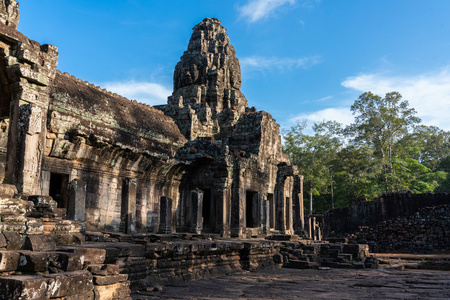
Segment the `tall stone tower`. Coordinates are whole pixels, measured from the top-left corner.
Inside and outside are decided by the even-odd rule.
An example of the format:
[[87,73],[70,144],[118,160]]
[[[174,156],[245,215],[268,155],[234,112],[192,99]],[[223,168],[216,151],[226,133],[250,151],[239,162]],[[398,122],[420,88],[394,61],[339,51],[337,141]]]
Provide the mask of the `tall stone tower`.
[[19,5],[17,1],[15,0],[0,0],[0,22],[1,22],[6,25],[13,27],[15,29],[17,28],[19,21]]
[[168,115],[173,117],[177,122],[182,132],[188,139],[193,140],[198,137],[219,137],[226,134],[248,107],[247,101],[240,90],[241,82],[240,64],[236,56],[235,48],[231,45],[225,29],[217,19],[207,18],[193,28],[193,32],[187,49],[176,66],[174,74],[174,91],[168,102],[168,105],[159,107]]

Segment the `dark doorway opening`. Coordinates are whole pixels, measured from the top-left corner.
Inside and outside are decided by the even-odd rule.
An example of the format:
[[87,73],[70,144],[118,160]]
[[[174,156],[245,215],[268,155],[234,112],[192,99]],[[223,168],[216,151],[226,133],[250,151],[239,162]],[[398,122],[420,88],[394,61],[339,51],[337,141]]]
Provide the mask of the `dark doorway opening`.
[[248,191],[246,193],[246,227],[249,228],[253,228],[257,227],[258,202],[258,192]]
[[212,210],[211,191],[210,189],[206,189],[204,190],[203,199],[202,216],[203,220],[203,229],[211,229],[212,217]]
[[126,233],[128,226],[128,218],[129,210],[128,212],[129,204],[129,191],[130,179],[128,178],[123,178],[122,183],[121,205],[120,218],[120,223],[119,228],[120,232],[122,232]]
[[275,228],[275,207],[273,194],[268,194],[267,199],[268,199],[269,211],[269,218],[270,228],[273,229]]
[[69,175],[65,174],[51,173],[50,180],[49,195],[57,202],[58,206],[58,208],[63,208],[68,209],[68,192],[67,188],[68,188]]

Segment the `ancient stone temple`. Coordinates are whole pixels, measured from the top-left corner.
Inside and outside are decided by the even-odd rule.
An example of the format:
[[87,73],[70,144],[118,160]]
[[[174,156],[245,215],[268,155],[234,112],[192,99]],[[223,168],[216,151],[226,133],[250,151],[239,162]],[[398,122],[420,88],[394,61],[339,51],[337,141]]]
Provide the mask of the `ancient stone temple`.
[[240,90],[241,82],[240,65],[225,29],[217,19],[205,19],[195,27],[187,49],[176,66],[174,76],[174,90],[166,105],[154,107],[132,101],[56,70],[58,62],[58,48],[51,45],[42,45],[29,39],[16,30],[19,19],[18,2],[2,0],[0,4],[0,182],[15,185],[21,195],[49,195],[56,201],[59,208],[67,209],[67,218],[80,222],[87,231],[153,232],[168,233],[176,232],[215,233],[225,237],[247,237],[277,233],[287,234],[302,233],[304,224],[303,211],[302,178],[281,151],[282,147],[279,126],[269,113],[249,107],[246,99]]

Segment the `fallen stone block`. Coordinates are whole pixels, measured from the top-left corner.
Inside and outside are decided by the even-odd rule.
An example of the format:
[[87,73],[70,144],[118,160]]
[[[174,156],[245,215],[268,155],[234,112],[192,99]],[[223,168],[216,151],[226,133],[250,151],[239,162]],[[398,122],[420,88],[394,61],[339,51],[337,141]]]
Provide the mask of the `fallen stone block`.
[[51,274],[44,277],[48,279],[48,293],[50,298],[72,296],[79,294],[86,294],[92,291],[94,287],[92,274],[87,271],[73,271],[75,272],[70,272]]
[[305,269],[318,268],[319,266],[317,263],[313,262],[297,260],[290,260],[284,264],[284,267],[289,268],[301,269]]
[[350,254],[354,255],[353,256],[353,258],[364,258],[368,256],[369,252],[369,246],[366,244],[345,244],[343,247],[343,253]]
[[33,195],[28,197],[28,201],[32,201],[34,204],[34,208],[37,209],[44,209],[50,212],[54,212],[57,207],[57,201],[53,200],[51,196],[36,195]]
[[16,224],[1,222],[0,225],[0,232],[12,232],[20,234],[24,234],[26,232],[27,228],[25,224]]
[[6,248],[7,246],[7,242],[2,232],[0,232],[0,248]]
[[3,232],[3,234],[6,240],[7,244],[6,248],[8,249],[6,250],[17,250],[21,249],[24,243],[23,244],[23,240],[20,234],[16,232]]
[[110,285],[98,286],[94,286],[94,288],[95,300],[103,300],[120,299],[124,299],[128,297],[129,297],[130,292],[129,287],[129,282],[122,282]]
[[10,198],[0,198],[0,215],[3,216],[13,215],[14,216],[21,216],[19,215],[25,216],[31,213],[31,208],[29,203],[25,200]]
[[69,296],[64,297],[60,298],[52,298],[52,300],[93,300],[95,299],[94,292],[92,291],[84,294],[80,294]]
[[19,253],[11,251],[0,251],[0,272],[5,272],[16,271],[18,267],[20,255]]
[[55,259],[54,254],[47,252],[34,252],[27,250],[19,251],[20,255],[19,264],[18,270],[24,272],[36,273],[39,272],[45,272],[48,270],[50,258]]
[[283,263],[283,255],[279,253],[277,253],[273,255],[273,259],[274,263],[279,264]]
[[44,277],[38,276],[15,275],[9,276],[0,277],[0,291],[2,291],[2,294],[0,294],[0,299],[8,300],[27,299],[48,299],[50,298],[47,293],[48,283],[47,284],[48,279]]
[[27,229],[26,232],[27,235],[40,235],[44,234],[44,227],[42,221],[43,220],[32,218],[28,218],[26,224]]
[[99,232],[87,232],[85,233],[86,239],[87,241],[100,242],[105,242],[106,239],[104,234]]
[[25,224],[27,220],[27,217],[24,215],[5,215],[0,218],[2,218],[2,222],[8,224]]
[[56,250],[56,243],[51,235],[47,235],[41,234],[43,235],[30,235],[26,237],[25,244],[25,249],[33,251],[52,251]]
[[127,281],[128,277],[128,274],[120,274],[116,275],[108,275],[106,276],[94,275],[93,280],[95,285],[109,285],[121,282],[123,282]]
[[57,273],[63,271],[70,272],[74,271],[83,270],[84,259],[83,255],[77,253],[59,252],[53,252],[53,258],[49,264],[49,270],[53,273]]
[[105,261],[106,254],[106,250],[97,248],[79,247],[62,246],[58,247],[58,251],[60,251],[81,254],[84,258],[84,266],[87,266],[93,264],[103,264]]
[[94,275],[99,275],[103,276],[112,275],[118,275],[119,273],[119,267],[118,265],[108,264],[92,264],[88,266],[87,270],[91,272]]

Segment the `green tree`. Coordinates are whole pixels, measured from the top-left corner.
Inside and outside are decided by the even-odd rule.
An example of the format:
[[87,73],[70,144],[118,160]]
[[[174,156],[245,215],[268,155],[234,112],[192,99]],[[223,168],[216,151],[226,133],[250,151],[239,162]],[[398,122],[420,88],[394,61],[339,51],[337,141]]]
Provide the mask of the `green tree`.
[[416,112],[414,108],[410,108],[408,101],[402,100],[402,96],[397,92],[387,93],[384,98],[367,91],[361,95],[350,108],[355,116],[355,122],[346,129],[346,133],[354,137],[353,142],[357,145],[364,144],[374,150],[374,156],[380,159],[383,170],[383,174],[382,178],[385,185],[385,191],[391,191],[390,177],[392,177],[392,153],[393,145],[409,132],[407,131],[415,124],[419,123],[420,119],[415,116]]
[[325,193],[333,194],[332,189],[334,167],[336,163],[337,154],[342,145],[340,134],[342,130],[341,125],[334,121],[326,121],[315,123],[312,128],[313,135],[305,134],[306,121],[298,123],[289,130],[284,132],[285,145],[283,151],[289,155],[292,163],[298,165],[301,172],[304,177],[304,181],[309,195],[310,213],[312,213],[313,196],[319,196]]
[[360,199],[372,199],[379,195],[382,189],[377,179],[382,170],[380,162],[373,154],[373,150],[365,145],[358,146],[352,145],[348,145],[339,152],[337,156],[337,160],[339,163],[336,169],[336,207],[344,207],[349,205],[353,201]]

